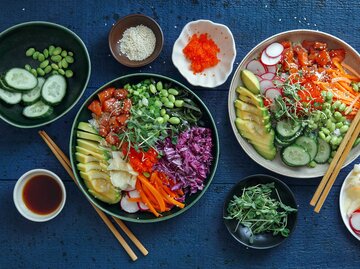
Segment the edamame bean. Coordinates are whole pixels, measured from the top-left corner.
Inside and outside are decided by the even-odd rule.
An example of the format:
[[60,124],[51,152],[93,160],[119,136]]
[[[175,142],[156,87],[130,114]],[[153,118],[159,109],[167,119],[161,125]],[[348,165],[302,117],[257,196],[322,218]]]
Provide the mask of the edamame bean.
[[65,71],[65,76],[68,78],[74,77],[72,76],[74,75],[72,70],[69,69]]
[[31,56],[35,53],[35,48],[29,48],[26,52],[26,56],[30,57]]
[[160,115],[163,116],[166,114],[166,110],[165,109],[161,109],[160,111]]
[[338,109],[338,110],[342,112],[346,109],[346,105],[342,103],[341,104]]
[[58,63],[61,61],[61,56],[59,55],[55,55],[51,57],[51,60]]
[[327,136],[326,136],[325,140],[328,144],[329,143],[332,137],[329,135]]
[[62,68],[62,64],[61,59],[59,63],[58,64],[60,70]]
[[329,101],[331,101],[333,98],[333,93],[330,91],[328,91],[326,95],[326,99]]
[[36,69],[32,68],[30,71],[36,78],[38,74],[37,73]]
[[179,94],[179,93],[176,89],[172,88],[168,89],[168,92],[173,95],[175,95],[175,96]]
[[174,103],[170,102],[170,101],[166,102],[165,101],[164,106],[166,106],[168,108],[173,108],[174,107]]
[[164,103],[169,102],[169,99],[167,97],[161,97],[161,99],[160,99],[163,104],[166,104]]
[[329,164],[332,162],[333,158],[329,158],[328,161]]
[[330,130],[328,128],[322,127],[321,130],[325,135],[329,135],[330,134]]
[[341,119],[342,115],[340,112],[336,111],[334,114],[334,117],[337,121]]
[[353,147],[356,147],[360,142],[360,137],[358,137],[355,141],[353,145]]
[[168,97],[169,101],[173,103],[176,101],[174,100],[176,100],[174,95],[170,94]]
[[336,151],[334,149],[331,153],[331,157],[334,157],[336,153]]
[[168,95],[169,95],[167,90],[163,89],[161,90],[160,91],[160,95],[164,97],[168,97]]
[[42,69],[38,67],[36,70],[38,74],[38,75],[43,76],[45,75],[44,69],[43,71]]
[[150,83],[149,88],[150,92],[154,94],[157,92],[155,85],[151,84]]
[[47,60],[43,61],[39,66],[40,68],[44,68],[48,66],[49,65],[49,61]]
[[59,57],[62,51],[61,47],[56,47],[53,52],[52,55],[56,55],[55,56],[59,55]]
[[351,85],[354,90],[354,91],[358,92],[359,90],[359,88],[357,84],[356,83],[352,83]]
[[323,107],[322,105],[324,111],[325,108],[326,109],[330,109],[331,107],[330,103],[323,103]]
[[46,59],[45,58],[44,54],[40,53],[39,53],[38,57],[38,61],[42,62]]
[[180,123],[180,119],[177,117],[171,117],[168,121],[172,124],[176,125]]
[[49,65],[45,67],[44,72],[47,74],[51,72],[52,71],[52,67]]
[[155,106],[156,106],[160,108],[161,108],[163,104],[162,103],[160,100],[157,100],[154,102]]
[[342,134],[347,132],[349,128],[349,126],[347,125],[343,125],[340,129],[340,131]]
[[336,101],[332,104],[332,108],[334,109],[338,109],[341,104],[341,102],[337,100],[338,101]]
[[340,145],[343,139],[344,138],[340,136],[338,137],[337,138],[337,145]]
[[157,81],[156,87],[158,91],[161,91],[163,89],[163,85],[161,81],[159,81],[158,83]]
[[58,65],[57,65],[54,63],[51,64],[52,69],[57,70],[59,69]]
[[69,56],[73,56],[74,55],[73,52],[69,51],[68,54]]
[[164,118],[162,117],[157,117],[156,120],[157,123],[162,124],[164,123]]
[[71,56],[66,56],[65,59],[69,64],[74,63],[74,58]]
[[26,70],[29,71],[31,70],[31,66],[28,64],[26,64],[25,67]]
[[308,165],[311,169],[312,168],[316,167],[317,163],[315,161],[311,161]]
[[330,132],[334,132],[336,127],[335,125],[336,124],[332,122],[331,126],[330,124],[330,130],[329,128]]
[[53,70],[52,73],[52,75],[56,75],[60,73],[56,70]]
[[60,69],[58,70],[59,74],[64,75],[65,75],[65,71],[62,69]]
[[337,138],[338,137],[334,136],[332,138],[331,136],[330,143],[332,145],[337,145]]
[[164,116],[163,114],[164,122],[167,122],[170,118],[171,117],[167,114],[165,114]]
[[184,101],[182,100],[176,100],[174,104],[175,104],[176,107],[182,107],[184,103]]
[[67,55],[67,51],[65,50],[63,50],[60,55],[63,57],[66,57]]
[[336,122],[336,128],[340,128],[344,125],[343,124],[342,122],[338,122],[337,124]]
[[46,59],[47,58],[49,57],[49,53],[48,49],[45,48],[43,51],[43,53]]
[[35,51],[32,56],[33,59],[36,60],[38,59],[39,52],[37,51]]
[[321,139],[325,140],[326,138],[326,136],[324,132],[323,131],[319,131],[319,133],[318,134]]
[[62,67],[66,69],[68,66],[68,65],[67,61],[63,58],[61,61]]
[[53,50],[54,52],[55,48],[53,45],[50,45],[48,51],[49,49],[49,55],[52,56],[53,54]]

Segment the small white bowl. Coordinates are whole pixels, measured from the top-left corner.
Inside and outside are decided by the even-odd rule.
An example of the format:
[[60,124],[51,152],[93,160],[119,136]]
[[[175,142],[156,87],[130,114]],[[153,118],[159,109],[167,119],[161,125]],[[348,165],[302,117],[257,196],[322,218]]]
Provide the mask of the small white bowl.
[[[231,73],[233,69],[233,65],[236,57],[236,49],[233,36],[229,28],[222,24],[214,23],[209,20],[198,20],[196,21],[192,21],[185,25],[179,37],[174,44],[172,54],[172,62],[179,71],[187,80],[191,84],[195,86],[200,86],[210,88],[216,87],[223,84]],[[206,32],[210,38],[212,38],[219,48],[218,58],[221,60],[216,66],[206,69],[200,73],[194,74],[190,67],[190,61],[185,56],[182,49],[188,44],[189,40],[193,34],[201,34]]]
[[[13,198],[15,206],[21,215],[26,218],[32,221],[37,222],[44,222],[52,219],[56,217],[61,211],[65,204],[66,198],[66,192],[65,187],[61,179],[54,173],[48,170],[44,169],[34,169],[27,172],[20,177],[17,182],[14,188],[13,194]],[[38,175],[45,175],[49,176],[55,180],[59,185],[61,189],[62,193],[62,201],[58,207],[55,211],[48,214],[44,215],[37,214],[31,211],[25,204],[23,200],[23,189],[28,180]]]

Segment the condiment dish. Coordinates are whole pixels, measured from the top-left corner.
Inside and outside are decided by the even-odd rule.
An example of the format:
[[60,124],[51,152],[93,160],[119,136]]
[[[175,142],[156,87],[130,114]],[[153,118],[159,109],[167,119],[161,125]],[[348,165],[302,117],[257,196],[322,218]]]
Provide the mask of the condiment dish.
[[[33,169],[23,174],[18,180],[14,188],[13,194],[13,198],[15,206],[21,215],[29,220],[36,222],[44,222],[52,219],[56,217],[60,213],[63,208],[65,204],[66,198],[66,192],[65,187],[61,179],[54,173],[48,170],[44,169]],[[56,181],[59,186],[61,190],[61,200],[58,206],[51,212],[47,214],[38,214],[29,209],[26,204],[24,200],[24,189],[27,183],[36,176],[46,176]]]
[[[232,188],[225,200],[223,211],[223,217],[228,216],[227,208],[234,195],[241,196],[245,187],[256,186],[254,185],[261,184],[274,183],[282,202],[286,205],[297,209],[297,204],[294,195],[288,186],[280,180],[268,175],[259,174],[250,176],[243,179]],[[246,247],[256,249],[267,249],[275,247],[284,242],[289,237],[284,237],[280,234],[274,235],[271,233],[262,233],[254,235],[252,244],[250,241],[250,235],[249,229],[241,225],[236,229],[238,221],[234,219],[224,219],[225,227],[226,225],[228,231],[234,239]],[[290,231],[290,236],[294,231],[297,220],[297,212],[293,212],[288,215],[288,220],[287,227]],[[276,193],[272,193],[274,199],[278,199]]]
[[[222,85],[227,79],[233,70],[233,66],[236,56],[236,50],[234,38],[229,28],[222,24],[215,23],[209,20],[198,20],[190,22],[184,26],[178,38],[174,44],[172,54],[172,62],[186,80],[192,85],[210,88],[216,87]],[[210,68],[205,69],[203,72],[194,74],[194,73],[190,68],[190,61],[185,56],[183,52],[184,47],[188,44],[189,40],[193,34],[202,34],[207,33],[209,38],[210,38],[216,43],[220,50],[221,51],[217,55],[220,61],[218,64]]]
[[[151,18],[145,15],[139,14],[131,14],[120,19],[115,23],[111,29],[108,37],[108,41],[111,53],[116,60],[120,63],[126,66],[131,67],[141,67],[146,65],[154,61],[159,55],[162,49],[163,45],[163,41],[164,37],[161,28],[157,22]],[[131,27],[135,27],[141,25],[143,25],[151,29],[155,36],[156,40],[155,48],[152,54],[148,57],[143,60],[139,61],[132,61],[125,55],[120,52],[120,46],[119,42],[122,38],[124,31]]]

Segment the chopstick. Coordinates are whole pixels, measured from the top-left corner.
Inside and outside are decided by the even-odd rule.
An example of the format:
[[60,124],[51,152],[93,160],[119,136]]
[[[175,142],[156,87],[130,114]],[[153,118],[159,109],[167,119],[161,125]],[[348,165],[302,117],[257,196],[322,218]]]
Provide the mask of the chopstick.
[[353,145],[360,132],[360,109],[351,124],[338,149],[335,155],[332,160],[328,169],[321,181],[311,201],[310,200],[310,205],[315,206],[314,212],[319,213],[340,171],[342,166],[345,161],[347,156],[352,148]]
[[[49,137],[45,131],[39,131],[39,134],[62,165],[78,187],[79,187],[72,170],[70,160],[66,156],[50,137]],[[123,247],[133,261],[137,260],[137,257],[125,240],[116,229],[115,227],[108,218],[105,213],[100,210],[89,200],[88,200],[95,210],[111,231]],[[139,249],[143,255],[147,255],[148,251],[136,237],[128,228],[123,221],[117,218],[113,217],[113,219],[125,233],[135,245]]]

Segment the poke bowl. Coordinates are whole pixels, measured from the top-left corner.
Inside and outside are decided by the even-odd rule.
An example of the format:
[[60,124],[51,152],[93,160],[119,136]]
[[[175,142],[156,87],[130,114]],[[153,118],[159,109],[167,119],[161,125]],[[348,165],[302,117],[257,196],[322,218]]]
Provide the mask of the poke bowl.
[[[261,42],[248,53],[239,65],[232,79],[228,97],[228,111],[233,131],[238,142],[246,153],[258,164],[276,173],[290,177],[307,178],[323,176],[328,168],[328,166],[360,105],[358,91],[360,56],[357,51],[344,41],[329,34],[318,31],[308,30],[293,30],[274,35]],[[346,159],[345,167],[360,155],[358,140]],[[250,136],[249,132],[256,136],[260,133],[261,139]]]
[[84,102],[76,116],[72,126],[69,151],[74,175],[82,191],[92,203],[108,214],[126,221],[144,223],[163,221],[183,213],[197,202],[208,188],[215,174],[219,156],[219,146],[217,129],[211,114],[203,102],[189,88],[172,79],[161,75],[141,73],[123,76],[113,80],[100,87]]

